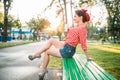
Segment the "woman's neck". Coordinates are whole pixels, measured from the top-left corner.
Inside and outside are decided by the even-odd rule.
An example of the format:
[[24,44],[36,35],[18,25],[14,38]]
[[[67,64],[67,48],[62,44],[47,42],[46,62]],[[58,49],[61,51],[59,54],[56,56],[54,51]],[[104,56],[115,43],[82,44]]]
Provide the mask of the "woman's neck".
[[81,20],[78,24],[77,22],[77,25],[84,24]]

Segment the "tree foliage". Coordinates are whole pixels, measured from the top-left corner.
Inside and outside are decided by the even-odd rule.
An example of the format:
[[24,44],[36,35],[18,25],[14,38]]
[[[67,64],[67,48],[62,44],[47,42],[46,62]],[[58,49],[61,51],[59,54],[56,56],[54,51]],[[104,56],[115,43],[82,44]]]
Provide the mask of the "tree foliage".
[[120,1],[118,0],[103,0],[103,1],[106,6],[108,13],[109,17],[108,18],[108,32],[110,37],[113,37],[114,43],[116,43],[116,40],[120,40]]
[[40,31],[44,30],[44,29],[49,27],[50,25],[50,23],[47,19],[43,18],[36,18],[38,19],[33,18],[32,19],[31,18],[29,22],[26,22],[26,23],[31,29],[32,30],[36,31],[40,30]]
[[8,29],[11,29],[12,27],[20,29],[22,25],[19,19],[15,19],[12,15],[8,15]]
[[0,12],[0,22],[3,22],[4,16],[3,12]]

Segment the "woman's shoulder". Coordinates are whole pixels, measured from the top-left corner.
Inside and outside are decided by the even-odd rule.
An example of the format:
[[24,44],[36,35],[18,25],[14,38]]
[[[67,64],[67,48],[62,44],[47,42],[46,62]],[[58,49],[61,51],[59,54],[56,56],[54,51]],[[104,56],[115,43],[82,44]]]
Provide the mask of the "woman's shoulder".
[[77,25],[79,26],[75,27],[78,31],[79,30],[86,29],[86,26],[84,25]]
[[83,28],[87,26],[84,24],[79,24],[78,26],[79,28]]

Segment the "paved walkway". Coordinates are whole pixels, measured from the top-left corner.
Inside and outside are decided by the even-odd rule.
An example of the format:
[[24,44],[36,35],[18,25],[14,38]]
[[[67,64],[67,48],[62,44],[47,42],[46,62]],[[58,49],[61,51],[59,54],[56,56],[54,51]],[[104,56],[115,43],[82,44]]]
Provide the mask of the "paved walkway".
[[[33,60],[33,61],[28,60],[28,55],[32,54],[39,50],[42,45],[44,45],[44,42],[37,42],[35,43],[27,44],[19,46],[12,47],[8,48],[0,49],[0,80],[39,80],[38,74],[39,72],[40,67],[43,57],[43,56],[42,54],[42,58]],[[48,69],[48,72],[46,76],[46,80],[60,80],[62,79],[61,74],[62,76],[61,72],[62,73],[61,69]]]

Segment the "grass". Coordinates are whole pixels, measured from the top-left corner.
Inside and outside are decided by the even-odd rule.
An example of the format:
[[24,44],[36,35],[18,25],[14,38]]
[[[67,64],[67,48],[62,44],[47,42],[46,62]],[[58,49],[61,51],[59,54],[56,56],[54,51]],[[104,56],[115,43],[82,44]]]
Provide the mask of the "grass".
[[54,57],[51,56],[51,58],[50,62],[48,66],[50,68],[62,68],[62,64],[63,66],[62,62],[62,58],[58,58]]
[[[94,57],[95,62],[104,69],[111,74],[116,78],[119,80],[120,80],[120,45],[112,44],[108,44],[104,45],[100,44],[88,44],[88,50],[89,54],[93,59]],[[62,60],[63,59],[59,58],[52,57],[51,61],[50,62],[49,67],[58,68],[62,68]],[[82,51],[80,46],[77,46],[77,53],[83,53],[83,51]]]
[[118,79],[119,80],[120,80],[120,45],[110,44],[105,45],[97,44],[98,45],[94,44],[90,44],[88,45],[89,51],[87,51],[91,54],[89,55],[92,56],[95,60],[95,62],[108,72]]
[[18,41],[14,42],[0,42],[0,49],[3,48],[15,46],[25,44],[31,43],[33,41]]

